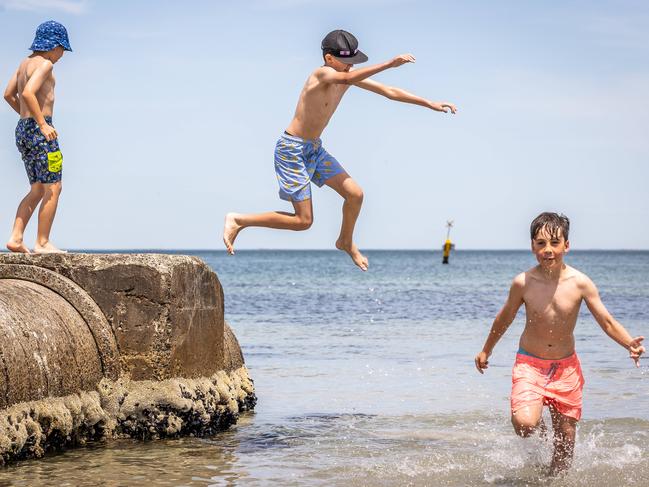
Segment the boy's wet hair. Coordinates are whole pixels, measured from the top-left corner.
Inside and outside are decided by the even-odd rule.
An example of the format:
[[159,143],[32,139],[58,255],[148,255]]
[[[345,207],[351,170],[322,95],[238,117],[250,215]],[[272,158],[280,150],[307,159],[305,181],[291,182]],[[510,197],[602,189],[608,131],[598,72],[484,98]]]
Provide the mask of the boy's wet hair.
[[562,236],[567,242],[569,234],[570,222],[567,216],[560,213],[548,212],[543,212],[532,221],[530,228],[531,240],[534,240],[540,231],[544,230],[549,234],[552,239],[557,239]]

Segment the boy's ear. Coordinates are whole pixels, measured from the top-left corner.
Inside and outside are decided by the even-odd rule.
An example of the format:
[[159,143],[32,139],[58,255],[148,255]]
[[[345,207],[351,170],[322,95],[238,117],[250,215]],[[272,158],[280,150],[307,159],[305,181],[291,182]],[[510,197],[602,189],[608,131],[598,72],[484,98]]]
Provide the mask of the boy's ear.
[[570,247],[570,243],[567,239],[565,242],[565,251],[568,252]]

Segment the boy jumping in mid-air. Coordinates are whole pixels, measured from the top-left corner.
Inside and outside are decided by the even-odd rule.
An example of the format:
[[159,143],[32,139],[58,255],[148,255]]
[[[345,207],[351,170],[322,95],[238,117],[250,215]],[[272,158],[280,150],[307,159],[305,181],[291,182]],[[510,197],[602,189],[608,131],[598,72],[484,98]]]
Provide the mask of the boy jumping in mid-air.
[[6,247],[13,252],[30,253],[23,241],[24,230],[36,207],[40,203],[37,238],[34,248],[35,253],[55,253],[62,252],[50,242],[49,237],[56,211],[61,190],[62,168],[62,157],[57,140],[58,134],[52,123],[55,81],[53,74],[53,66],[63,55],[66,50],[71,51],[67,33],[64,26],[54,21],[46,21],[38,27],[31,49],[33,53],[23,60],[9,82],[3,97],[20,116],[15,132],[16,144],[22,156],[31,188],[19,205],[10,239]]
[[512,373],[511,420],[517,434],[525,438],[538,429],[543,431],[542,410],[544,405],[549,405],[554,431],[554,451],[550,473],[555,474],[569,467],[573,456],[576,428],[582,409],[582,392],[584,381],[575,349],[574,330],[582,300],[606,334],[629,351],[630,356],[638,367],[640,355],[646,351],[642,345],[643,336],[632,338],[624,327],[613,318],[601,301],[596,286],[586,275],[564,264],[563,259],[569,248],[569,221],[566,216],[554,213],[542,213],[531,224],[531,246],[539,265],[515,277],[506,302],[496,318],[482,350],[475,358],[475,365],[481,374],[488,366],[488,359],[493,349],[514,319],[520,306],[525,303],[526,321]]
[[359,69],[351,70],[353,65],[367,61],[367,56],[358,50],[358,40],[351,34],[341,29],[328,34],[321,43],[325,64],[314,71],[308,78],[300,96],[294,117],[285,132],[278,140],[275,151],[275,169],[279,185],[279,197],[293,204],[294,213],[280,212],[271,212],[259,214],[246,214],[228,213],[225,218],[223,240],[229,253],[234,255],[234,242],[239,232],[244,228],[252,226],[294,230],[305,230],[311,227],[313,219],[310,182],[314,182],[317,186],[328,185],[344,198],[342,225],[335,247],[348,253],[356,265],[363,270],[368,269],[368,260],[358,249],[353,240],[354,227],[361,208],[363,193],[358,184],[348,175],[339,162],[323,148],[320,137],[346,91],[352,85],[377,93],[393,100],[420,105],[441,112],[457,112],[453,104],[428,101],[398,88],[389,87],[368,78],[382,71],[416,61],[412,55],[404,54],[384,63]]

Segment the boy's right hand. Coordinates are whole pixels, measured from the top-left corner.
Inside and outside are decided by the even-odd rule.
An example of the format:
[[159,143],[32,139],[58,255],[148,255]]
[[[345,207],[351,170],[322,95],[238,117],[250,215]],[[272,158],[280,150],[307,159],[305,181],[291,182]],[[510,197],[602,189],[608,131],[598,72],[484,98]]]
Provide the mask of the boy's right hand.
[[475,365],[478,371],[482,374],[484,374],[484,370],[488,368],[488,360],[489,356],[486,352],[482,351],[476,355],[475,360]]
[[396,56],[391,62],[391,66],[393,67],[397,67],[410,62],[414,63],[415,62],[415,58],[413,55],[409,54],[401,54],[403,55]]
[[48,142],[57,139],[58,135],[56,131],[53,127],[46,123],[45,123],[41,126],[39,126],[41,132]]
[[645,348],[642,344],[644,337],[640,336],[632,339],[632,340],[628,345],[628,349],[630,354],[630,358],[635,362],[636,367],[639,367],[640,365],[639,361],[642,354],[645,353]]

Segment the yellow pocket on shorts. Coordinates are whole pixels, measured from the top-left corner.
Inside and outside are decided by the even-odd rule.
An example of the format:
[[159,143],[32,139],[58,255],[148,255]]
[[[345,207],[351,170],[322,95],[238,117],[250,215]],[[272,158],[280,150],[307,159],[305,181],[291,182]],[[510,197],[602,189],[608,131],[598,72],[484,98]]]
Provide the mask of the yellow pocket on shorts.
[[53,173],[60,172],[62,169],[63,159],[62,154],[60,150],[54,152],[50,152],[47,154],[48,160],[48,170]]

